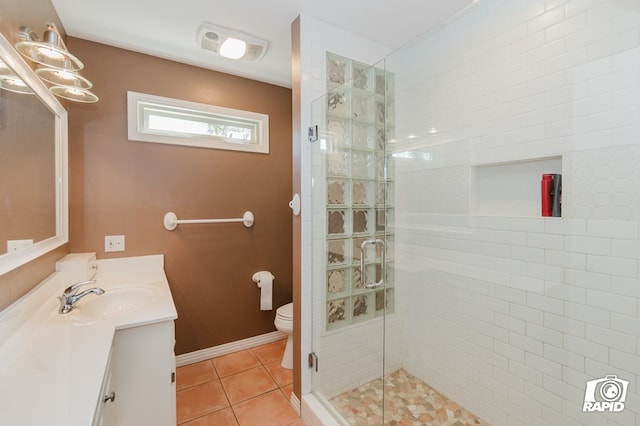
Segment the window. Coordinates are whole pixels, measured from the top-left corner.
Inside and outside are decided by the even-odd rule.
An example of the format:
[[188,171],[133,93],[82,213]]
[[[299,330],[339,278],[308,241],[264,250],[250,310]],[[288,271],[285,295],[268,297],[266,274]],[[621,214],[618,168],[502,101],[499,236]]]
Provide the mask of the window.
[[170,144],[261,153],[269,153],[268,124],[268,115],[217,106],[179,100],[128,91],[128,136],[129,140]]

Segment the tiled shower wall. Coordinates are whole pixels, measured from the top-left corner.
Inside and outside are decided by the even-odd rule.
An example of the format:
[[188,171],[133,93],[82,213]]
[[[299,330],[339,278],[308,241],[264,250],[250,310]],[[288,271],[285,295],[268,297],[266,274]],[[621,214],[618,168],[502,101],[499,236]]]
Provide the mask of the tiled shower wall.
[[[326,331],[325,286],[327,282],[326,263],[326,236],[327,232],[325,179],[317,176],[318,170],[322,174],[326,168],[323,158],[327,154],[320,152],[319,144],[308,142],[307,131],[308,126],[326,124],[326,98],[322,97],[327,92],[327,51],[361,62],[373,64],[385,56],[390,50],[386,47],[362,38],[303,14],[300,18],[301,68],[301,106],[302,218],[302,289],[301,293],[302,313],[302,395],[314,391],[320,396],[331,397],[380,376],[382,372],[383,346],[382,319],[378,318],[350,327],[330,331]],[[387,321],[386,326],[395,330],[387,340],[394,349],[385,360],[388,366],[400,366],[401,317],[396,315]],[[307,355],[314,351],[319,357],[319,372],[307,368]]]
[[[316,394],[329,398],[380,377],[384,374],[384,369],[393,370],[400,367],[401,336],[400,317],[394,313],[393,201],[393,172],[392,161],[385,167],[385,136],[394,130],[386,107],[392,103],[393,76],[385,72],[382,63],[375,67],[332,53],[326,53],[327,94],[313,103],[315,123],[319,125],[319,140],[313,143],[314,183],[313,187],[314,223],[313,325],[314,351],[319,358],[321,367],[313,379]],[[384,278],[384,288],[373,290],[364,288],[360,268],[361,244],[368,238],[385,239],[385,269],[379,268],[383,260],[379,246],[365,252],[368,284]],[[357,220],[362,212],[365,220]]]
[[[389,57],[386,68],[396,74],[396,129],[398,158],[396,164],[396,252],[397,310],[404,313],[403,360],[405,368],[492,424],[527,425],[640,424],[640,3],[636,0],[481,0],[465,13],[436,32]],[[529,174],[529,164],[549,160],[563,173],[563,218],[541,218],[536,208],[524,212],[507,199],[516,194],[539,188],[540,174]],[[582,413],[586,381],[614,374],[630,383],[625,410],[619,413]],[[504,191],[489,197],[501,206],[488,215],[471,200],[483,201],[479,190],[488,170],[500,172],[505,164],[522,175],[517,180],[505,173]]]
[[[313,196],[316,201],[326,200],[326,214],[327,230],[325,235],[327,256],[324,260],[327,271],[326,284],[313,283],[325,287],[327,330],[350,326],[393,312],[394,277],[393,268],[393,169],[393,158],[386,154],[386,141],[393,132],[393,120],[389,110],[393,108],[393,76],[380,67],[376,67],[334,54],[327,53],[327,70],[326,123],[322,123],[318,142],[321,146],[314,152],[323,157],[324,167],[315,174],[317,181],[326,180],[326,188],[316,184],[319,196]],[[365,241],[373,239],[384,241],[384,252],[376,242],[374,250],[361,248]],[[364,285],[381,281],[385,284],[374,290]],[[360,263],[364,255],[366,278]]]

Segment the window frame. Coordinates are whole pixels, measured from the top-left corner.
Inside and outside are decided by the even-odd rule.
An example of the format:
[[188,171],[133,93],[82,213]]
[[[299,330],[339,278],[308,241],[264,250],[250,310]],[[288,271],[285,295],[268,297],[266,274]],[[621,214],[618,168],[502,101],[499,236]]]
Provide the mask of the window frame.
[[[169,98],[136,92],[128,91],[127,96],[128,120],[128,140],[135,141],[157,143],[215,149],[229,150],[269,154],[269,116],[265,114],[200,103]],[[227,124],[232,123],[239,123],[245,127],[254,129],[255,137],[255,142],[245,143],[241,140],[211,135],[201,135],[193,133],[156,130],[148,128],[148,118],[150,110],[159,110],[163,116],[172,116],[178,118],[181,113],[204,119],[211,119],[211,123]]]

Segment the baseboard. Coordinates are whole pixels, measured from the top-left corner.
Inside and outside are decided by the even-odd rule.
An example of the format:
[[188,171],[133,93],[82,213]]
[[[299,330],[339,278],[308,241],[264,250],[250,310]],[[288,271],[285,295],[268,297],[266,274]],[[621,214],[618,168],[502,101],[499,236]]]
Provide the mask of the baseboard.
[[268,333],[232,342],[176,356],[176,367],[187,365],[213,358],[248,349],[268,343],[287,338],[287,334],[279,331],[276,331]]
[[301,403],[297,396],[296,396],[294,392],[291,392],[290,400],[290,404],[299,417],[300,417],[301,413]]

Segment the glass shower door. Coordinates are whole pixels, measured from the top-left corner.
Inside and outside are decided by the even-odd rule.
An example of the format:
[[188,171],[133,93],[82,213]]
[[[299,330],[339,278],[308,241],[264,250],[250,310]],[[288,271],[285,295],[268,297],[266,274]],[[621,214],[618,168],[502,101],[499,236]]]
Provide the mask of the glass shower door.
[[390,226],[393,216],[392,196],[393,182],[387,145],[392,130],[388,124],[389,112],[389,76],[382,65],[372,67],[337,55],[327,54],[327,94],[313,102],[310,134],[313,162],[313,350],[318,359],[313,377],[312,391],[324,404],[348,425],[366,421],[370,424],[382,424],[384,420],[383,378],[385,374],[385,327],[387,316],[393,312],[394,292],[393,271],[393,237]]

